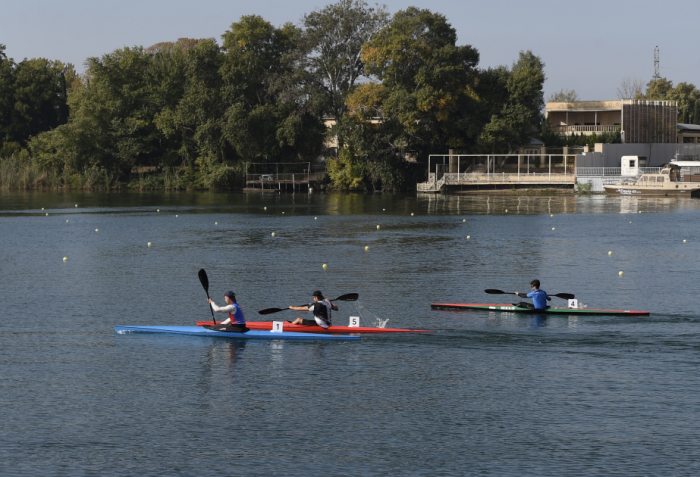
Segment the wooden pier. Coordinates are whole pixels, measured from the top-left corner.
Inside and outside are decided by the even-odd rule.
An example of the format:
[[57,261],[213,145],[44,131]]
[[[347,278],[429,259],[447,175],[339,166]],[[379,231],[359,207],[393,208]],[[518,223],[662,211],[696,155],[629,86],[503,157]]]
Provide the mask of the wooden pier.
[[311,192],[323,178],[325,175],[325,168],[314,171],[310,163],[246,163],[246,186],[243,192]]

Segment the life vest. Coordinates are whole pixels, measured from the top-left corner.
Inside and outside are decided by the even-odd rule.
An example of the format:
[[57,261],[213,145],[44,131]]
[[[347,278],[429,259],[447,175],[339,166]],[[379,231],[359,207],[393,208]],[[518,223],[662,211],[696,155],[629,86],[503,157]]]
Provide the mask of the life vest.
[[[235,323],[245,325],[245,318],[241,308],[240,307],[237,303],[234,303],[234,306],[237,310],[235,314],[233,314],[229,311],[228,315],[229,315],[230,322],[231,324]],[[235,316],[237,315],[241,315],[239,317]]]
[[331,305],[326,299],[320,302],[314,303],[313,308],[313,316],[322,320],[331,326]]

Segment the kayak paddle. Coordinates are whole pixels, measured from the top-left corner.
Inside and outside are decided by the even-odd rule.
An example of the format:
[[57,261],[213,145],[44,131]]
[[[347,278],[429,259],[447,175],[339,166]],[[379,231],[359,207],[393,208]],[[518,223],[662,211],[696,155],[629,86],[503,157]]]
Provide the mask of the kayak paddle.
[[[347,294],[339,296],[337,299],[328,300],[332,302],[337,301],[355,301],[359,298],[359,294],[355,293]],[[257,311],[259,314],[263,315],[275,313],[282,311],[288,310],[291,308],[269,308]],[[298,305],[299,306],[305,306],[308,304]]]
[[[549,295],[548,293],[548,296],[559,297],[557,298],[568,299],[574,299],[575,295],[574,294],[564,293],[558,293],[560,294],[555,294]],[[516,294],[513,292],[506,292],[501,290],[495,289],[487,289],[484,291],[488,294]],[[527,296],[524,294],[519,295],[523,298]]]
[[[208,293],[209,285],[208,277],[204,269],[200,269],[198,273],[198,276],[201,283],[206,293],[208,299],[210,298]],[[214,324],[215,327],[217,325],[216,320],[214,316],[213,309],[209,303],[210,310]]]

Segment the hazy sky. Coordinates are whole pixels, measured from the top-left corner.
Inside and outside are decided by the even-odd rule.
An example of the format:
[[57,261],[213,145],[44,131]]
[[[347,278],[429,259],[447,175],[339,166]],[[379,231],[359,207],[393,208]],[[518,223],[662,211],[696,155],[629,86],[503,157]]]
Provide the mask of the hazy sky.
[[[691,1],[609,0],[605,1],[591,0],[584,2],[512,0],[421,0],[411,1],[390,0],[385,2],[392,14],[411,5],[442,13],[457,30],[459,44],[471,44],[481,53],[480,67],[510,65],[517,57],[519,51],[530,49],[546,63],[545,97],[563,88],[575,89],[583,100],[616,99],[618,85],[626,77],[647,81],[653,76],[653,52],[656,45],[660,48],[660,73],[675,83],[683,81],[700,85],[700,55],[697,50],[700,18],[700,2]],[[258,14],[276,26],[288,22],[299,23],[304,14],[332,2],[318,0],[298,0],[293,2],[280,0],[236,1],[212,0],[64,0],[60,2],[43,0],[0,0],[0,43],[7,45],[6,53],[18,62],[24,58],[43,57],[72,63],[82,72],[85,58],[101,55],[122,47],[140,45],[146,47],[161,41],[174,41],[181,37],[218,39],[241,15]]]

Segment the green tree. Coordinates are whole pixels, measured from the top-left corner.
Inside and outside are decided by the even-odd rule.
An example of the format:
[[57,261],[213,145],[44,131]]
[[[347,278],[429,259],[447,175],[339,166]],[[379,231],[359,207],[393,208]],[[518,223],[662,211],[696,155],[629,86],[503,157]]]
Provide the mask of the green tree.
[[518,61],[513,65],[506,82],[506,88],[508,92],[508,99],[498,114],[494,114],[489,122],[484,128],[479,138],[481,147],[485,150],[493,152],[512,152],[518,147],[527,143],[539,134],[542,121],[542,110],[544,106],[543,93],[543,86],[545,79],[544,64],[540,58],[534,55],[531,51],[520,52]]
[[346,98],[360,77],[367,76],[362,58],[362,47],[386,26],[389,17],[385,6],[370,8],[367,3],[361,0],[341,0],[304,16],[304,31],[301,41],[303,56],[302,66],[308,74],[305,79],[320,98],[324,111],[338,120],[347,110],[345,103]]
[[579,97],[577,92],[573,89],[569,90],[570,89],[561,89],[560,91],[552,93],[549,97],[548,102],[574,102],[579,101]]
[[[369,72],[382,81],[382,89],[378,93],[385,123],[383,127],[390,137],[387,145],[393,153],[401,157],[408,153],[422,155],[435,148],[455,147],[460,148],[468,147],[474,138],[469,136],[469,123],[474,119],[469,107],[479,100],[474,91],[477,78],[476,66],[479,60],[479,53],[472,46],[456,46],[456,32],[443,15],[411,7],[396,14],[389,25],[363,46],[362,58]],[[350,95],[363,96],[371,85],[361,85]],[[347,102],[354,103],[357,98],[349,98]]]
[[700,91],[691,83],[681,82],[674,88],[667,92],[666,97],[669,100],[673,100],[677,101],[678,107],[678,122],[683,123],[693,123],[699,119],[695,114],[696,105],[700,102]]
[[301,31],[289,23],[278,29],[258,16],[245,16],[224,35],[224,57],[221,73],[224,84],[223,94],[227,109],[224,114],[223,135],[243,161],[291,161],[308,160],[318,155],[322,149],[324,129],[321,111],[311,107],[306,96],[301,94],[295,78],[298,43]]
[[637,97],[636,99],[658,100],[662,100],[667,99],[667,95],[673,88],[673,82],[665,78],[661,78],[657,80],[652,80],[648,82],[646,86],[646,90],[643,97]]

